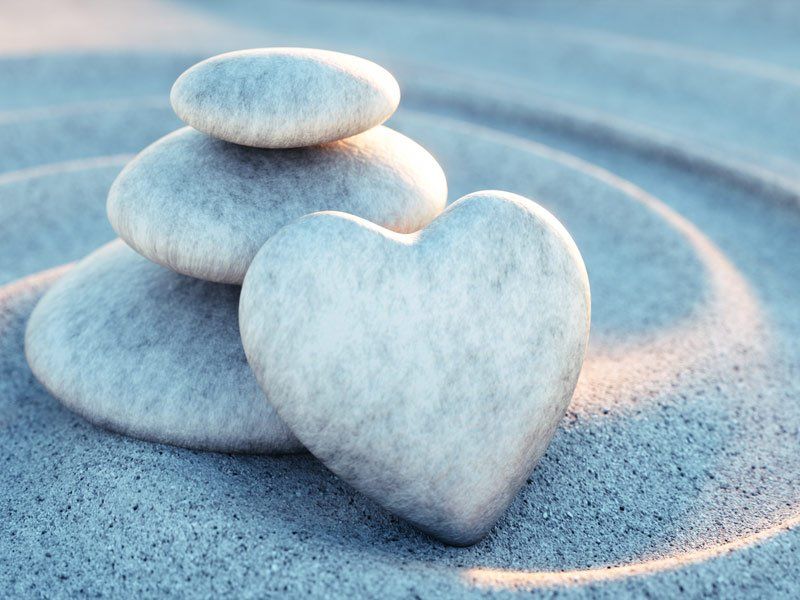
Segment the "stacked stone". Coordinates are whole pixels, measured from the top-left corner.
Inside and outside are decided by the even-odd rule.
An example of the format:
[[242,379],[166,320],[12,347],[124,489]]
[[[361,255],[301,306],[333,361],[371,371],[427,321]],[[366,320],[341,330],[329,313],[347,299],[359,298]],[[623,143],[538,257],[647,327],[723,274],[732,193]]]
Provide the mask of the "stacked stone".
[[363,59],[317,50],[275,49],[225,54],[196,65],[180,77],[171,91],[174,110],[188,125],[146,148],[116,179],[108,196],[108,215],[121,238],[91,254],[53,287],[34,310],[26,334],[26,355],[34,373],[62,402],[94,422],[136,437],[207,450],[286,453],[306,448],[351,485],[416,526],[452,544],[471,544],[483,537],[508,506],[548,444],[572,396],[583,361],[590,321],[588,278],[579,252],[566,230],[545,209],[522,197],[498,190],[465,195],[445,210],[446,182],[438,163],[416,143],[382,125],[400,102],[397,84],[388,72]]
[[141,152],[119,175],[108,194],[108,219],[121,238],[93,252],[52,288],[33,312],[26,335],[26,354],[34,374],[62,403],[97,424],[138,438],[204,450],[271,453],[299,451],[303,448],[266,400],[247,363],[238,330],[239,287],[256,252],[282,226],[309,213],[326,210],[346,211],[399,233],[416,232],[443,210],[447,193],[445,176],[434,158],[415,142],[382,124],[399,105],[399,87],[391,74],[376,64],[354,56],[320,50],[279,48],[233,52],[202,61],[181,75],[173,87],[170,100],[177,115],[189,125],[162,138]]

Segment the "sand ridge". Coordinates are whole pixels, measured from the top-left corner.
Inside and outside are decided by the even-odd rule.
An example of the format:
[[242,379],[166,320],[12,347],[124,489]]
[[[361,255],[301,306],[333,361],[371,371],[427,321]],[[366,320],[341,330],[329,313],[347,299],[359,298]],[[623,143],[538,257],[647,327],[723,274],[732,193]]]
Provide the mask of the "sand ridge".
[[[290,592],[435,596],[533,589],[542,595],[603,596],[658,594],[789,596],[796,593],[800,465],[798,280],[800,271],[797,132],[790,109],[798,100],[795,41],[773,17],[752,23],[719,5],[702,6],[706,49],[678,36],[685,8],[657,2],[658,23],[622,1],[626,19],[588,18],[580,6],[547,4],[535,15],[511,2],[507,14],[478,15],[441,2],[430,10],[408,4],[306,3],[294,14],[285,3],[212,5],[152,2],[148,8],[179,18],[185,40],[179,52],[136,28],[97,40],[89,53],[78,42],[84,22],[78,6],[56,41],[0,60],[0,80],[12,84],[0,103],[0,175],[2,293],[0,297],[0,418],[5,466],[0,477],[1,540],[13,553],[0,582],[16,594],[93,593],[138,595]],[[468,550],[447,549],[405,526],[342,484],[310,457],[260,458],[198,453],[135,441],[98,430],[67,411],[34,382],[20,351],[25,319],[48,276],[35,273],[81,257],[113,236],[104,214],[105,192],[125,158],[177,125],[168,105],[168,85],[181,70],[212,51],[289,42],[362,53],[396,71],[407,104],[389,124],[417,140],[443,164],[454,198],[475,189],[499,187],[536,198],[564,222],[584,254],[593,290],[593,329],[588,360],[573,404],[544,459],[489,539]],[[747,60],[777,66],[780,76],[751,67]],[[447,40],[433,34],[444,22],[453,33]],[[524,36],[559,22],[546,36]],[[734,44],[749,29],[755,42]],[[379,26],[389,16],[397,25],[389,31]],[[757,3],[742,2],[744,15]]]

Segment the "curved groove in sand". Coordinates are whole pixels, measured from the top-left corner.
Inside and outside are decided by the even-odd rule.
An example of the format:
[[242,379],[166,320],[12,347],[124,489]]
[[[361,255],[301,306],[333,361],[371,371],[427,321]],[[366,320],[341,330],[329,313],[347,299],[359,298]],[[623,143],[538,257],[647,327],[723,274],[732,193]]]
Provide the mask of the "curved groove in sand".
[[750,535],[741,537],[733,541],[664,558],[611,567],[603,567],[556,572],[538,571],[521,571],[487,568],[473,568],[462,571],[462,578],[469,583],[481,586],[508,588],[542,587],[558,585],[579,585],[631,577],[644,576],[664,571],[677,569],[698,563],[715,559],[731,553],[761,544],[782,533],[800,526],[800,514],[796,514],[781,522]]
[[690,64],[744,75],[758,79],[769,80],[795,87],[800,87],[800,71],[760,60],[747,58],[726,53],[657,39],[636,36],[624,33],[605,31],[584,26],[567,25],[528,16],[518,16],[512,21],[494,18],[488,13],[483,13],[481,17],[497,22],[499,26],[518,28],[520,34],[547,36],[572,43],[617,49],[634,54],[647,55]]
[[[701,308],[652,339],[637,340],[635,336],[623,341],[617,339],[597,341],[596,336],[590,341],[590,348],[573,402],[582,407],[590,403],[592,385],[613,386],[625,371],[637,370],[642,372],[645,365],[651,384],[661,384],[672,379],[689,365],[701,362],[725,350],[717,340],[719,331],[727,332],[723,347],[746,342],[757,352],[756,343],[763,325],[757,300],[748,283],[735,266],[695,225],[645,190],[607,170],[587,162],[575,156],[532,141],[472,124],[436,117],[439,123],[445,122],[449,128],[462,128],[523,152],[532,153],[594,179],[600,185],[619,191],[621,195],[644,207],[677,232],[691,248],[704,268],[709,290]],[[678,346],[678,339],[687,349],[679,356],[669,350]]]
[[[723,328],[734,333],[734,338],[726,339],[727,345],[744,342],[752,343],[761,324],[757,303],[746,281],[712,242],[690,222],[646,191],[602,168],[591,164],[572,155],[529,140],[479,126],[437,116],[437,121],[453,128],[470,128],[484,137],[492,138],[500,144],[534,154],[592,178],[600,185],[612,188],[654,213],[670,227],[680,234],[704,266],[709,285],[709,293],[701,309],[662,333],[654,340],[637,341],[601,340],[599,345],[593,340],[576,392],[574,405],[583,407],[591,404],[591,385],[613,386],[628,371],[647,365],[659,365],[657,369],[648,369],[650,383],[657,385],[674,378],[677,372],[690,364],[701,362],[721,349],[712,343],[710,332]],[[0,185],[79,170],[124,165],[133,155],[121,154],[48,164],[0,174]],[[663,360],[678,339],[691,342],[689,351],[668,361]],[[95,102],[78,109],[89,113],[97,109]],[[728,298],[737,298],[737,306],[727,302]],[[124,106],[129,107],[133,101],[127,101]],[[415,116],[426,120],[431,117]],[[61,114],[57,107],[53,113]]]
[[[448,127],[470,129],[503,145],[537,155],[593,178],[598,184],[612,188],[654,213],[670,227],[678,232],[694,252],[705,269],[709,290],[701,309],[657,336],[655,340],[598,340],[594,335],[573,402],[573,407],[590,410],[598,408],[592,401],[594,385],[614,388],[631,371],[647,372],[649,383],[656,386],[672,380],[689,365],[699,363],[720,352],[720,346],[710,333],[722,329],[728,331],[732,337],[725,338],[725,346],[746,342],[751,344],[759,337],[757,332],[762,326],[757,302],[746,281],[719,249],[690,222],[646,191],[606,170],[569,154],[529,140],[480,126],[437,117],[438,122],[446,122]],[[48,164],[10,172],[0,175],[0,185],[80,170],[124,165],[133,155],[122,154]],[[94,102],[85,106],[71,108],[70,111],[91,112],[98,108]],[[679,346],[688,349],[680,355],[672,354],[671,349]],[[730,297],[738,300],[735,305],[729,302]],[[125,103],[126,108],[132,105],[132,100]],[[424,115],[415,118],[432,119]],[[52,112],[61,114],[58,107]],[[43,112],[51,117],[51,110]],[[671,354],[671,360],[663,360]]]
[[[709,289],[709,296],[702,311],[660,334],[655,341],[624,343],[620,346],[601,344],[599,351],[590,353],[582,372],[576,399],[583,398],[582,386],[597,383],[614,386],[614,377],[610,374],[645,365],[649,366],[650,381],[661,383],[671,380],[689,364],[703,361],[721,350],[712,332],[726,331],[726,345],[741,343],[755,344],[759,337],[758,331],[764,327],[758,302],[748,283],[735,266],[695,225],[646,191],[606,170],[559,151],[540,146],[537,150],[553,160],[590,175],[603,184],[617,189],[655,213],[672,228],[678,231],[692,248],[705,268]],[[663,360],[677,344],[677,339],[691,347],[681,355],[673,355],[670,361]]]
[[[612,187],[654,213],[670,227],[677,230],[705,267],[709,292],[700,310],[649,340],[618,341],[600,340],[587,359],[574,401],[583,409],[590,407],[593,385],[613,386],[629,370],[647,371],[653,383],[662,385],[671,381],[689,364],[704,361],[720,352],[721,347],[711,334],[724,331],[724,344],[747,343],[763,354],[760,332],[765,326],[756,296],[745,278],[719,248],[695,225],[645,190],[602,168],[550,147],[487,128],[481,128],[483,134],[559,163],[593,178],[601,185]],[[696,144],[671,138],[618,118],[567,107],[564,103],[547,102],[543,97],[531,99],[530,90],[522,91],[516,80],[510,79],[503,85],[510,89],[519,89],[518,93],[494,93],[488,100],[500,103],[500,110],[516,111],[533,120],[550,126],[571,128],[585,135],[600,136],[643,152],[657,154],[681,167],[690,167],[756,191],[763,197],[800,206],[800,183],[781,174],[734,160]],[[562,571],[528,571],[487,568],[473,568],[462,571],[461,576],[471,584],[505,588],[580,584],[647,575],[717,558],[760,543],[800,525],[800,513],[776,524],[733,541],[658,559],[618,566]],[[86,169],[124,164],[132,155],[125,154],[62,162],[23,169],[0,175],[0,185],[27,179]],[[443,86],[436,76],[434,87],[421,80],[415,83],[415,93],[423,106],[443,101],[464,103],[466,110],[486,111],[486,90],[482,104],[473,86],[469,93],[456,93],[458,76]],[[0,123],[92,112],[101,107],[101,103],[81,103],[56,110],[50,108],[0,113]],[[20,289],[26,279],[2,287],[0,297]],[[57,267],[34,276],[34,281],[47,279],[67,267]],[[690,350],[676,356],[671,350],[676,347],[687,348],[687,339]],[[127,108],[138,100],[133,99],[113,103]],[[142,102],[153,103],[152,97]]]
[[165,99],[161,96],[139,96],[139,97],[119,99],[98,100],[60,104],[53,106],[0,111],[0,125],[11,123],[20,123],[44,119],[76,116],[91,113],[95,113],[99,110],[123,110],[133,108],[165,108]]
[[0,174],[0,186],[15,183],[26,180],[80,171],[116,166],[122,167],[136,155],[130,154],[118,154],[114,155],[100,156],[90,158],[56,162],[7,172]]
[[554,100],[533,86],[521,83],[520,80],[492,73],[481,73],[481,79],[493,84],[477,88],[473,85],[470,73],[449,67],[445,69],[428,67],[422,68],[409,64],[406,79],[410,88],[410,97],[403,100],[410,106],[420,105],[428,109],[460,107],[465,114],[520,119],[559,131],[564,131],[597,139],[650,156],[657,157],[677,167],[724,179],[734,185],[742,186],[774,201],[800,207],[800,179],[792,175],[797,172],[794,163],[775,161],[783,167],[779,170],[767,168],[741,158],[732,158],[736,153],[672,135],[616,115],[578,106],[562,100]]

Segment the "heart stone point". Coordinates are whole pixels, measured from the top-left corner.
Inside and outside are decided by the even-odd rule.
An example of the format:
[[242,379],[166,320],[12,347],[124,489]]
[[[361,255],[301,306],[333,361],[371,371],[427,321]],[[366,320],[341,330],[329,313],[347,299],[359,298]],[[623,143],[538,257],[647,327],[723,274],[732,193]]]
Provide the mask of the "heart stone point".
[[240,327],[246,355],[264,392],[300,441],[336,474],[398,516],[447,543],[467,546],[483,538],[506,509],[547,447],[572,397],[584,358],[590,326],[590,286],[580,253],[566,230],[547,210],[527,199],[504,191],[471,193],[454,203],[426,228],[414,234],[398,234],[351,215],[335,212],[314,213],[285,226],[259,250],[244,280],[239,309]]

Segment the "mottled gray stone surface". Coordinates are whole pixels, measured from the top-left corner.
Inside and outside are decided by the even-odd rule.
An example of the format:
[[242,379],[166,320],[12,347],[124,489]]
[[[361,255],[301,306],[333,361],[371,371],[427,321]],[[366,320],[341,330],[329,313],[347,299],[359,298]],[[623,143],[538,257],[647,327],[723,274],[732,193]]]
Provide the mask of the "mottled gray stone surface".
[[355,56],[323,50],[303,48],[261,48],[228,53],[212,57],[193,66],[179,77],[172,88],[170,99],[176,114],[189,125],[218,138],[244,145],[267,148],[293,148],[335,141],[358,134],[385,121],[396,109],[400,100],[399,86],[393,76],[379,65]]
[[[209,1],[129,3],[32,3],[7,6],[0,21],[0,47],[26,46],[0,59],[0,168],[8,170],[109,154],[134,152],[178,126],[165,92],[183,70],[204,57],[236,48],[283,44],[333,48],[374,58],[398,76],[405,97],[390,125],[430,149],[445,169],[452,199],[476,189],[504,188],[541,201],[569,229],[585,260],[592,288],[592,331],[589,352],[572,402],[544,456],[499,522],[482,542],[468,548],[447,547],[415,531],[331,474],[311,455],[230,455],[148,443],[99,429],[65,408],[33,380],[21,344],[30,306],[30,277],[0,291],[0,588],[9,598],[125,597],[495,598],[797,598],[800,557],[800,376],[800,243],[800,211],[778,205],[768,178],[705,168],[709,154],[685,152],[697,140],[726,158],[746,150],[754,167],[780,167],[797,180],[800,37],[792,24],[798,3],[731,2],[479,2],[486,12],[467,11],[462,1],[436,11],[427,3]],[[109,173],[105,186],[76,184],[64,173],[0,189],[0,246],[6,282],[83,255],[114,235],[104,216],[105,197],[115,173]],[[158,35],[165,27],[189,23],[187,35]],[[139,103],[143,94],[161,99],[161,114]],[[167,54],[167,46],[190,52],[192,56]],[[637,138],[625,124],[645,124]],[[131,13],[140,14],[141,28],[131,28]],[[743,294],[731,267],[751,292]],[[498,572],[488,588],[485,570]]]
[[185,277],[150,262],[117,240],[96,251],[66,274],[44,296],[32,314],[26,331],[25,350],[29,365],[38,379],[64,404],[96,424],[138,438],[206,450],[267,453],[297,451],[303,449],[266,400],[249,369],[240,342],[236,316],[240,288]]
[[391,511],[450,544],[469,545],[483,537],[508,506],[546,448],[573,394],[588,340],[590,305],[588,280],[581,256],[566,230],[545,209],[518,195],[495,191],[474,193],[456,202],[421,233],[400,236],[353,216],[330,212],[311,215],[281,230],[261,249],[245,279],[240,306],[240,323],[245,351],[261,385],[300,440],[334,472]]
[[414,141],[382,125],[346,140],[308,148],[273,150],[250,148],[221,141],[187,127],[168,135],[144,150],[124,169],[110,190],[107,209],[112,226],[127,243],[146,257],[179,272],[204,279],[228,283],[240,283],[252,259],[266,239],[285,224],[308,213],[323,210],[343,210],[402,233],[419,230],[443,210],[447,195],[447,180],[435,159]]

